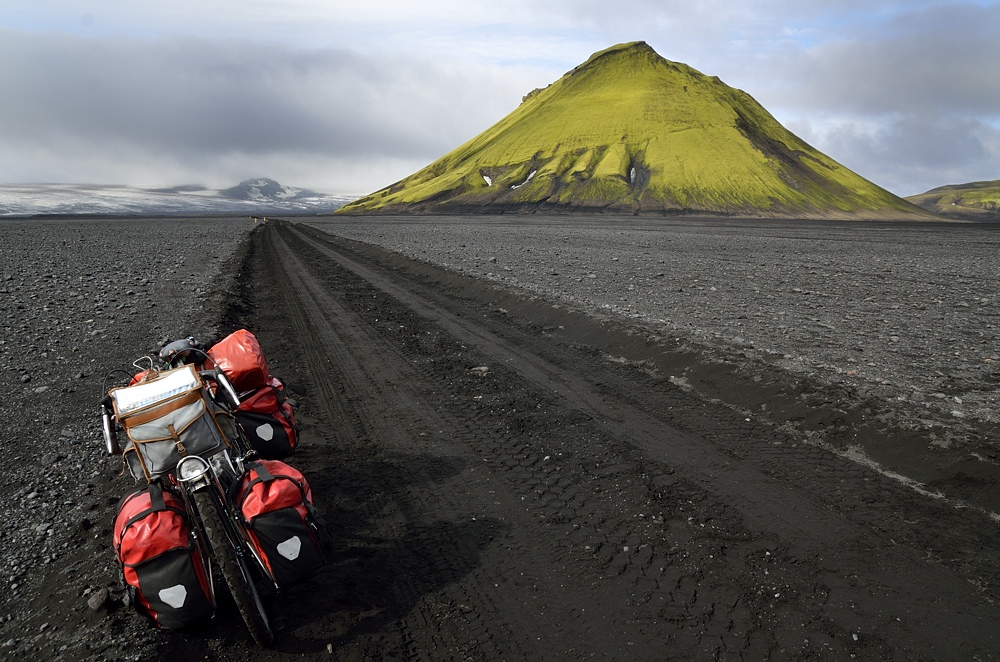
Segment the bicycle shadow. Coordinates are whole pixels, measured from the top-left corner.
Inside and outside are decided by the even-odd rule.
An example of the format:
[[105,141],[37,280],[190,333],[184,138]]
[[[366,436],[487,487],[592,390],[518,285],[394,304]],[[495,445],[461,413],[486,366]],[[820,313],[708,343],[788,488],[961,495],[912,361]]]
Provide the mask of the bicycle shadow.
[[[330,563],[310,582],[278,592],[268,602],[277,633],[276,650],[291,653],[327,652],[328,643],[337,650],[381,631],[413,610],[424,598],[459,580],[480,566],[482,550],[509,532],[509,524],[495,518],[473,517],[460,498],[430,487],[464,472],[467,463],[462,458],[421,455],[383,461],[352,462],[309,474],[320,505],[337,548]],[[429,501],[444,518],[427,519],[427,505]]]

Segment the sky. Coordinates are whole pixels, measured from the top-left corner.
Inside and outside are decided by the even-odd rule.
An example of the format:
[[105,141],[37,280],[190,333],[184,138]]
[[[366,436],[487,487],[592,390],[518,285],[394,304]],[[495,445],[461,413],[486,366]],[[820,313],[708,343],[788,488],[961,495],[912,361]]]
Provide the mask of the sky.
[[552,83],[595,52],[618,43],[644,40],[666,59],[687,64],[751,95],[792,132],[845,166],[898,195],[910,195],[948,184],[1000,178],[1000,2],[946,2],[923,0],[625,0],[508,0],[492,3],[451,0],[210,0],[0,0],[0,184],[69,183],[163,186],[194,184],[223,188],[253,177],[269,177],[283,184],[330,193],[367,194],[405,177],[475,136],[514,110],[529,91]]

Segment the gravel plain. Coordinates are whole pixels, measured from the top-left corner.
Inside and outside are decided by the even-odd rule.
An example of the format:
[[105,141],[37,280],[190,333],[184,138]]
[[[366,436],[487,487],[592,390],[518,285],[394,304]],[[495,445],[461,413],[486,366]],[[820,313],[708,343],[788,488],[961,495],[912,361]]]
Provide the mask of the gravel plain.
[[309,222],[313,226],[343,237],[377,244],[403,254],[532,292],[594,314],[613,316],[642,324],[662,335],[745,349],[788,370],[852,384],[954,419],[1000,420],[1000,225],[858,223],[580,218],[443,217],[432,219],[363,217]]
[[102,380],[107,371],[128,369],[133,359],[157,350],[164,340],[192,335],[211,336],[226,293],[220,284],[233,275],[222,267],[254,224],[248,219],[202,219],[82,219],[7,220],[0,224],[0,314],[0,386],[6,396],[0,414],[0,459],[4,526],[0,530],[0,659],[140,659],[151,651],[150,629],[129,610],[120,608],[113,595],[118,576],[110,546],[111,521],[118,498],[134,484],[131,477],[119,476],[120,463],[104,454],[98,411]]

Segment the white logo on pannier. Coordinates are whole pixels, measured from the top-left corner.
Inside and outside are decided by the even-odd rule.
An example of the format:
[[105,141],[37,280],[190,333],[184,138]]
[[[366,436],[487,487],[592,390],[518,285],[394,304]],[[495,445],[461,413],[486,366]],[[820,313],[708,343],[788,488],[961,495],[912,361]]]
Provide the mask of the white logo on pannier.
[[258,437],[265,441],[270,441],[274,435],[274,431],[272,425],[269,423],[264,423],[256,428],[256,433]]
[[289,560],[294,561],[299,555],[301,548],[301,541],[298,536],[294,536],[276,546],[276,548],[280,555]]
[[168,605],[176,609],[180,609],[184,605],[187,594],[187,589],[181,584],[175,586],[160,590],[158,595],[161,600]]

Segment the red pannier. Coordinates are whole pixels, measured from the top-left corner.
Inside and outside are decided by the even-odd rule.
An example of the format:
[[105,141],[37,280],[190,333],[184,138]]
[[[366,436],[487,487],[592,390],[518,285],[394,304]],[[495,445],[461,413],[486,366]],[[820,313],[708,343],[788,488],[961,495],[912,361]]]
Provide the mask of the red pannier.
[[277,587],[281,588],[311,577],[324,565],[326,558],[327,536],[324,523],[313,505],[310,487],[303,474],[286,463],[275,460],[262,460],[250,463],[237,489],[236,503],[242,515],[251,544]]
[[249,395],[245,395],[235,413],[236,420],[250,444],[263,459],[283,459],[293,454],[298,440],[298,427],[295,422],[293,404],[287,397],[284,384],[278,378],[270,377],[267,384]]
[[187,512],[183,501],[178,495],[155,482],[125,495],[119,504],[113,525],[113,545],[126,584],[134,593],[134,603],[137,610],[151,618],[158,627],[178,629],[203,623],[214,617],[215,605],[209,577],[196,543],[191,534]]
[[247,329],[239,329],[214,345],[206,352],[215,365],[223,370],[238,393],[249,392],[263,387],[267,384],[269,373],[267,363],[256,337]]

